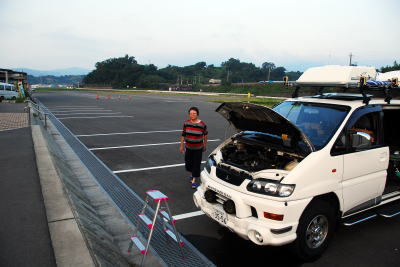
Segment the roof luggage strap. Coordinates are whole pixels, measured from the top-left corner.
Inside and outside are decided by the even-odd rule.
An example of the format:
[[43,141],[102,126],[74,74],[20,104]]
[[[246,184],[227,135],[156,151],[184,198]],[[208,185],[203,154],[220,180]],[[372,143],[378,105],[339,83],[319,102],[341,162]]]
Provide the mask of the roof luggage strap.
[[396,77],[394,78],[392,78],[390,86],[384,89],[385,96],[385,100],[389,105],[390,103],[390,99],[391,101],[392,97],[390,93],[390,90],[394,88],[398,88],[399,84],[398,78]]
[[300,86],[296,86],[295,89],[292,94],[292,98],[297,98],[299,96],[299,92]]
[[361,76],[360,79],[359,85],[360,87],[360,91],[364,98],[364,103],[368,104],[369,100],[366,101],[365,96],[364,90],[371,89],[378,89],[382,88],[383,94],[384,92],[385,99],[384,99],[386,103],[390,104],[392,97],[391,93],[391,89],[396,88],[398,88],[398,78],[394,78],[393,77],[391,81],[380,81],[366,80],[366,77]]
[[387,102],[389,105],[392,98],[391,93],[390,91],[391,87],[386,87],[388,88],[384,88],[385,102]]
[[366,89],[368,89],[367,81],[367,77],[363,76],[360,76],[359,81],[359,85],[360,93],[362,94],[363,98],[363,103],[367,105],[369,104],[369,102],[371,99],[365,92]]

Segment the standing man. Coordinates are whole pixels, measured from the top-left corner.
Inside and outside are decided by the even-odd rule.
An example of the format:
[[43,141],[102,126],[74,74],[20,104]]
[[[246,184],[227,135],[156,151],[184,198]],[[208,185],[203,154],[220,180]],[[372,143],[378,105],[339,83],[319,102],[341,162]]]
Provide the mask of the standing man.
[[181,139],[180,150],[181,154],[185,152],[185,168],[190,174],[189,178],[193,189],[197,188],[196,178],[199,179],[200,175],[200,169],[202,156],[202,152],[206,150],[207,144],[207,127],[205,123],[198,118],[199,113],[199,109],[196,107],[191,107],[188,112],[189,114],[189,119],[184,122],[182,134]]

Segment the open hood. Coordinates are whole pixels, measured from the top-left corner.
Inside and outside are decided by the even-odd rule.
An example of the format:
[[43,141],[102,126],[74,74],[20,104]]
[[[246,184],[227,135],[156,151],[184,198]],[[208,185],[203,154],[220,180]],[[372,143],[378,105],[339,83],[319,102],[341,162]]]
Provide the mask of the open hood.
[[282,143],[284,147],[293,149],[295,151],[301,150],[302,153],[308,154],[315,150],[313,145],[306,135],[296,126],[284,117],[271,109],[263,106],[254,104],[237,102],[225,102],[215,110],[226,119],[239,131],[254,131],[274,135],[279,137],[282,139]]

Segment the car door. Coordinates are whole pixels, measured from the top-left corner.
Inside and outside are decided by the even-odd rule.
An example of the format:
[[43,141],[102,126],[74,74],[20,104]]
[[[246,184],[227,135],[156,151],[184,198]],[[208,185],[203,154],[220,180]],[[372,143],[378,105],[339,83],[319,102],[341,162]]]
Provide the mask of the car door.
[[[383,145],[382,120],[382,113],[379,106],[370,107],[366,106],[354,112],[346,126],[340,141],[345,143],[345,148],[343,151],[343,176],[342,181],[344,210],[345,215],[370,207],[379,203],[381,195],[383,191],[386,179],[386,171],[388,167],[389,159],[389,148]],[[354,138],[363,137],[370,137],[370,143],[366,142],[364,146],[354,147]]]

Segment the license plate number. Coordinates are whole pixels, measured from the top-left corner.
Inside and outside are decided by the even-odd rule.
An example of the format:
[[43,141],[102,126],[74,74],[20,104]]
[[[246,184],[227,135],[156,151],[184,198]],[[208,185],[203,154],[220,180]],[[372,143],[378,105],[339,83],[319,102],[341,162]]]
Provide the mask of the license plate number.
[[213,218],[220,223],[226,225],[227,223],[227,217],[226,212],[220,209],[216,208],[214,208],[211,215],[212,215]]

